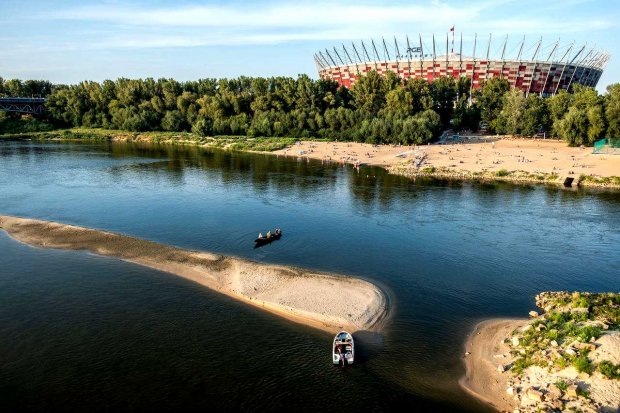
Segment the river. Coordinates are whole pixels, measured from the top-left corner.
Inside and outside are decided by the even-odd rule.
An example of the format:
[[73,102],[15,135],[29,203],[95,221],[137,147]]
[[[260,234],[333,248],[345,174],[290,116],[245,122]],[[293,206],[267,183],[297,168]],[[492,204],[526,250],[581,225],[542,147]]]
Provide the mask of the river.
[[[0,142],[0,214],[50,220],[122,233],[180,247],[352,275],[377,282],[390,292],[394,314],[382,332],[358,334],[358,362],[350,368],[333,367],[330,362],[331,335],[248,307],[185,280],[125,262],[74,251],[42,250],[23,245],[0,233],[0,411],[222,410],[243,411],[281,410],[294,407],[296,411],[390,411],[401,405],[428,411],[491,411],[459,389],[465,337],[478,320],[495,317],[521,317],[534,308],[534,295],[546,290],[620,291],[620,192],[568,190],[557,187],[470,183],[429,180],[411,181],[370,166],[360,168],[258,154],[247,154],[197,148],[124,143]],[[262,248],[252,249],[256,234],[277,227],[284,229],[282,239]]]

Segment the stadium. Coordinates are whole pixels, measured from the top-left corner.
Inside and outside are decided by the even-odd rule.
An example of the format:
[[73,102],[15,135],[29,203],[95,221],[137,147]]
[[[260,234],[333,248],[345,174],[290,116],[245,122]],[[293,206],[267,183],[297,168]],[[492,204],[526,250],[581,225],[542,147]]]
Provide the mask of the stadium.
[[494,44],[492,35],[483,40],[476,35],[464,39],[467,46],[463,46],[464,36],[460,35],[455,49],[454,28],[446,36],[444,50],[443,41],[438,42],[433,34],[424,38],[421,34],[412,42],[408,37],[399,43],[395,36],[393,42],[385,40],[353,43],[349,46],[343,45],[315,53],[314,58],[320,78],[337,81],[341,86],[351,87],[359,77],[374,69],[383,76],[390,70],[403,79],[420,78],[430,81],[447,76],[470,78],[472,90],[479,88],[485,80],[498,77],[507,79],[511,86],[523,90],[526,94],[535,93],[545,96],[555,95],[559,90],[570,90],[575,83],[593,87],[597,84],[610,57],[606,51],[573,43],[563,44],[558,40],[544,45],[542,38],[528,43],[524,37],[515,43],[509,43],[508,35]]

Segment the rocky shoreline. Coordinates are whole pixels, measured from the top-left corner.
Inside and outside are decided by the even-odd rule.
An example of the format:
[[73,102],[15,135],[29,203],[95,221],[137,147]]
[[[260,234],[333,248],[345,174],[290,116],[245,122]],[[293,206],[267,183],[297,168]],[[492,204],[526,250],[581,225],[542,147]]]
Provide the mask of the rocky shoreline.
[[620,293],[571,293],[565,292],[545,292],[536,296],[536,305],[544,311],[540,314],[534,310],[530,312],[530,320],[491,320],[478,325],[467,342],[465,360],[467,373],[460,383],[470,392],[491,404],[501,411],[526,412],[557,412],[570,411],[593,412],[620,412]]

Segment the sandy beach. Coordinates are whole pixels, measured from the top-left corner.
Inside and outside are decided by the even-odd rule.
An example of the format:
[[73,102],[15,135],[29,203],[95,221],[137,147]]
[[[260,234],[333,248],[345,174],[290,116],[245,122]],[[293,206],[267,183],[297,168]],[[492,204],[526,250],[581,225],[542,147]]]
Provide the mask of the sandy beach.
[[[604,154],[592,154],[593,148],[568,147],[565,142],[557,140],[487,136],[476,136],[468,138],[461,138],[461,142],[447,142],[439,144],[412,146],[378,145],[349,142],[319,142],[303,141],[291,147],[273,152],[275,154],[343,163],[358,163],[384,167],[392,172],[410,175],[417,173],[428,175],[451,175],[455,177],[477,173],[481,176],[495,176],[496,172],[502,170],[531,174],[558,175],[554,180],[561,184],[568,175],[576,178],[582,175],[601,177],[620,176],[620,155]],[[434,167],[435,173],[430,172]]]
[[113,257],[183,277],[238,300],[294,321],[333,333],[343,328],[351,332],[380,329],[388,315],[388,297],[380,288],[370,282],[341,275],[318,273],[297,268],[262,264],[239,258],[217,255],[206,252],[186,250],[149,241],[109,232],[46,221],[6,216],[0,216],[0,227],[16,240],[35,247],[88,251],[95,254]]

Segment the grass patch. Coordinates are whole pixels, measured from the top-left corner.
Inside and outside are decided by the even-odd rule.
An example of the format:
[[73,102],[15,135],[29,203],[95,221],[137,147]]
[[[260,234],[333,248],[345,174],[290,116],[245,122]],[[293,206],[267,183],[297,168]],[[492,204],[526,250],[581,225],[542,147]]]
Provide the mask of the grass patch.
[[569,383],[562,379],[559,379],[555,384],[557,388],[564,392],[567,390]]
[[581,174],[578,180],[582,183],[591,183],[598,184],[609,185],[620,186],[620,176],[615,176],[601,177],[589,175]]
[[230,149],[235,150],[242,150],[265,151],[273,151],[281,149],[294,144],[296,140],[293,138],[289,138],[275,137],[273,138],[262,138],[244,139],[234,143],[230,144]]
[[518,375],[519,375],[527,368],[532,365],[533,365],[533,363],[531,359],[528,355],[526,355],[515,360],[511,368],[511,371]]
[[620,380],[620,365],[615,365],[608,361],[603,361],[597,365],[598,370],[607,378],[610,379]]
[[47,122],[31,117],[26,117],[17,119],[11,118],[0,118],[0,135],[10,135],[49,131],[53,130],[53,126]]
[[511,175],[511,172],[505,169],[501,169],[495,172],[495,176],[500,177],[506,177]]
[[581,388],[577,388],[577,395],[583,397],[587,399],[590,399],[590,391]]

